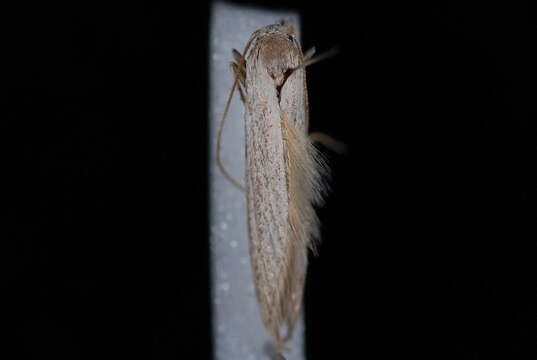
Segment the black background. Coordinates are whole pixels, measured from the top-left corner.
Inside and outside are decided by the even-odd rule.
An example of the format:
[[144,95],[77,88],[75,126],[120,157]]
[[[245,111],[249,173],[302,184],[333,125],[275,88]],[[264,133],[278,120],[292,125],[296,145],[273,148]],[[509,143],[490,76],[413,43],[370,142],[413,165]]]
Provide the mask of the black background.
[[[352,151],[342,156],[326,152],[333,172],[332,192],[325,207],[319,211],[323,226],[323,241],[318,258],[312,258],[306,293],[307,359],[396,358],[506,359],[535,358],[536,319],[534,242],[536,165],[534,48],[537,10],[534,2],[473,3],[433,1],[411,5],[401,2],[318,3],[253,2],[262,5],[296,9],[302,16],[303,48],[315,45],[319,52],[338,46],[340,55],[308,68],[312,130],[323,131],[347,143]],[[2,8],[2,110],[0,126],[3,188],[1,193],[2,325],[10,332],[1,351],[16,351],[15,358],[54,359],[210,359],[212,350],[209,290],[207,210],[207,114],[209,3],[184,4],[150,1],[122,3],[37,2]]]

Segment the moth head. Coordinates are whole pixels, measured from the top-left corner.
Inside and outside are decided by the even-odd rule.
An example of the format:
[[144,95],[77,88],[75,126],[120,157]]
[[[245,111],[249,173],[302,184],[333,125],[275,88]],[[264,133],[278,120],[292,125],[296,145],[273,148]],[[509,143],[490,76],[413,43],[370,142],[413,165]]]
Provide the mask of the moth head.
[[282,32],[288,34],[294,37],[297,32],[296,29],[293,24],[290,20],[282,19],[277,22],[277,25],[279,25],[281,33]]
[[301,57],[301,53],[299,48],[290,34],[284,33],[275,33],[266,36],[265,46],[260,49],[260,57],[264,65],[269,76],[273,79],[275,87],[279,92],[287,80],[299,63]]

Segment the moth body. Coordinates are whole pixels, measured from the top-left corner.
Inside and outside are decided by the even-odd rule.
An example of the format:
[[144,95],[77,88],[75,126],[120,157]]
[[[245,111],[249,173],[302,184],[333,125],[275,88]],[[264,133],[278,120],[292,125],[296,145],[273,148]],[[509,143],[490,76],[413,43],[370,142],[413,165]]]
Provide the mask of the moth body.
[[248,216],[249,248],[256,292],[264,325],[270,333],[281,351],[285,350],[285,343],[291,336],[300,312],[307,266],[307,252],[319,237],[319,224],[314,207],[321,204],[324,191],[323,180],[327,170],[321,157],[308,136],[308,104],[303,53],[294,28],[290,22],[281,21],[254,32],[242,55],[234,50],[235,62],[232,66],[245,107],[246,163],[245,186]]

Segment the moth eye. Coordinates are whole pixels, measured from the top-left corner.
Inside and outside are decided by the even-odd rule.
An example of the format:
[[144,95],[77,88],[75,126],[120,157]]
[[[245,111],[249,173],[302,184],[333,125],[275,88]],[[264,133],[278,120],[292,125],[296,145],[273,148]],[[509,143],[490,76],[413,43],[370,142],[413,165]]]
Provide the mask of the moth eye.
[[288,35],[288,40],[292,42],[294,39],[292,35]]

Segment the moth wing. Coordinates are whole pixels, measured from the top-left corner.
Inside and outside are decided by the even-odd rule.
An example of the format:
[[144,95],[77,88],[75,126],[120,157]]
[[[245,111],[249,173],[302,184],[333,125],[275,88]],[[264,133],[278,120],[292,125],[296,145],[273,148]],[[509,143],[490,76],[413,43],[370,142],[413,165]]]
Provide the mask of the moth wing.
[[[264,324],[281,348],[285,347],[285,341],[291,336],[300,312],[307,266],[307,250],[319,236],[319,223],[313,206],[320,203],[324,192],[323,175],[326,170],[324,163],[307,135],[308,116],[304,69],[298,69],[291,74],[278,93],[273,80],[265,69],[261,68],[256,60],[248,56],[257,52],[259,38],[253,33],[250,52],[245,52],[246,62],[245,97],[246,171],[246,188],[251,261],[256,291]],[[289,61],[289,68],[297,67],[303,59],[299,47]],[[280,334],[283,324],[288,329],[285,337]]]

